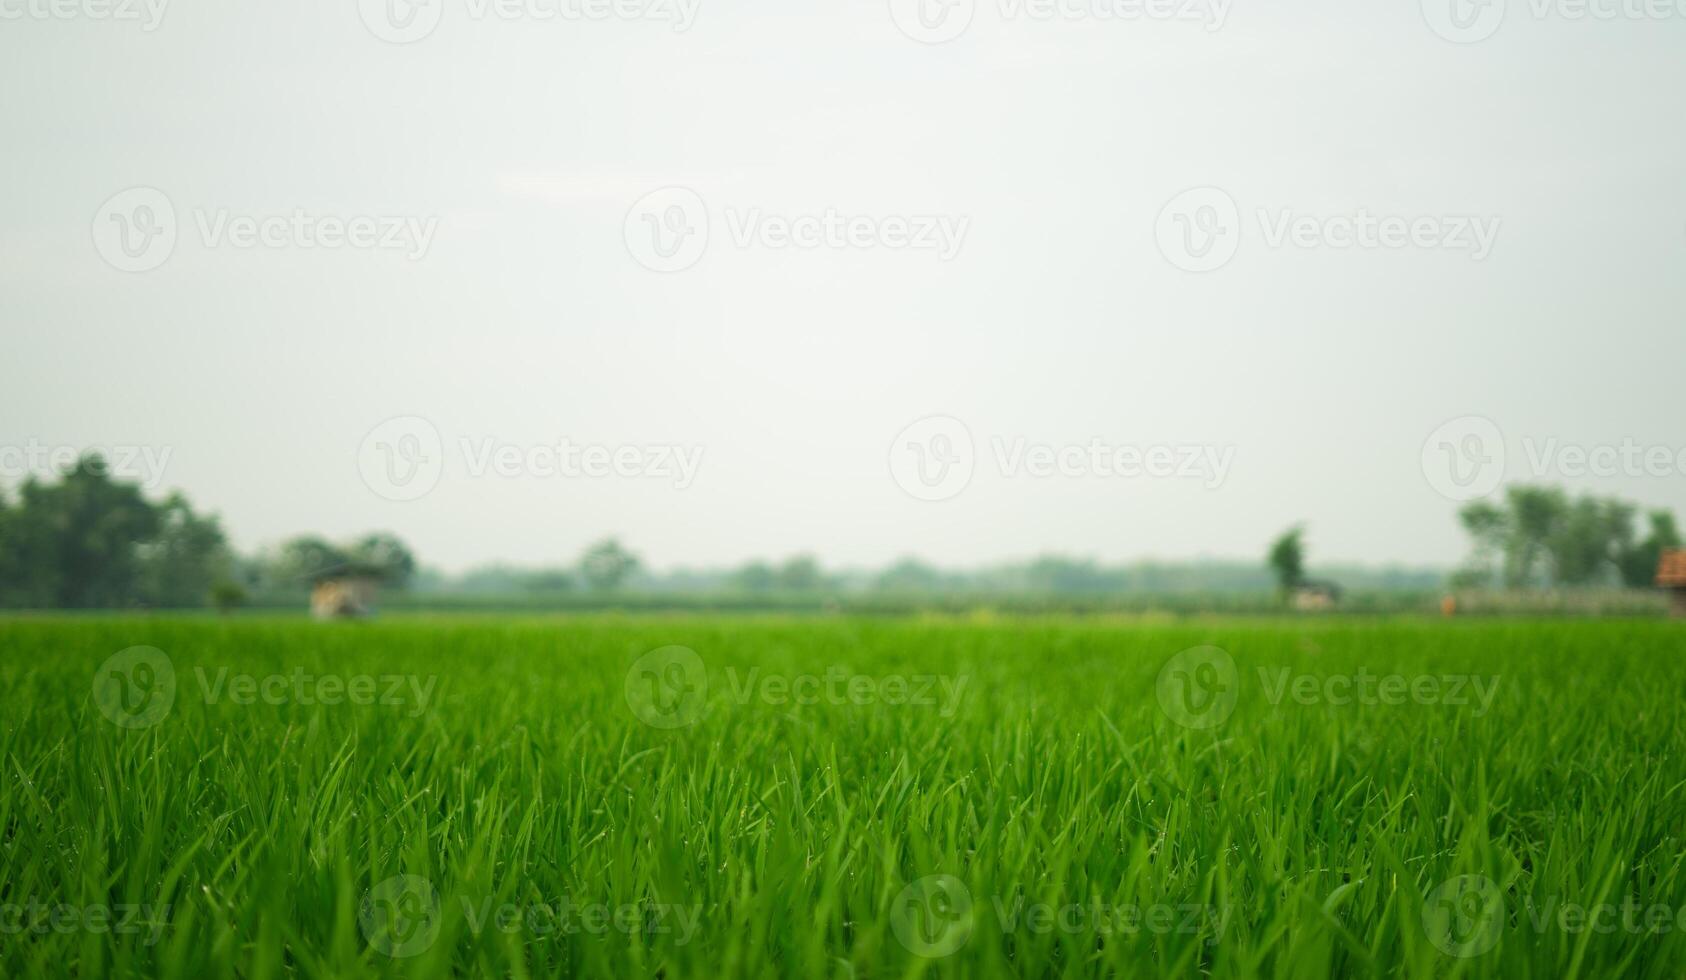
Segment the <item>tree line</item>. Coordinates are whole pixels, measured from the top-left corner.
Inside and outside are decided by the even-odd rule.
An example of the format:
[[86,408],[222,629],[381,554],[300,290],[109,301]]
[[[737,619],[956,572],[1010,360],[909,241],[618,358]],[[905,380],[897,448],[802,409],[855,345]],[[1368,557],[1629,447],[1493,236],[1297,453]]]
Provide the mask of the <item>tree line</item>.
[[[1268,589],[1270,572],[1283,592],[1305,585],[1303,528],[1293,528],[1273,544],[1266,569],[1235,563],[1147,563],[1117,567],[1057,556],[970,572],[946,571],[908,557],[879,572],[826,570],[809,554],[778,562],[752,561],[733,569],[652,572],[615,538],[594,544],[573,565],[527,571],[496,565],[451,578],[421,568],[410,548],[392,533],[373,533],[339,544],[315,535],[301,535],[273,548],[243,557],[231,550],[217,516],[198,512],[179,491],[151,502],[138,485],[114,479],[101,456],[78,459],[56,482],[28,478],[11,498],[0,491],[0,608],[231,608],[252,600],[269,605],[297,603],[318,575],[334,571],[376,576],[390,587],[434,594],[555,594],[575,591],[763,595],[866,593],[909,595],[1109,595],[1131,593],[1230,593]],[[1475,544],[1471,559],[1450,577],[1453,588],[1518,590],[1542,587],[1650,587],[1663,551],[1683,546],[1673,513],[1659,509],[1642,515],[1639,506],[1616,499],[1569,495],[1559,487],[1511,486],[1501,500],[1470,503],[1458,516]],[[1435,573],[1404,570],[1326,569],[1344,585],[1377,589],[1434,590],[1446,583]]]
[[1674,513],[1656,509],[1645,515],[1645,529],[1639,529],[1640,506],[1618,499],[1584,495],[1574,498],[1558,487],[1513,485],[1499,501],[1479,501],[1466,506],[1458,517],[1475,545],[1467,564],[1453,575],[1453,585],[1465,588],[1500,588],[1514,590],[1543,587],[1619,586],[1646,589],[1654,584],[1662,552],[1683,546]]
[[338,566],[356,566],[402,587],[414,572],[416,563],[405,544],[390,534],[372,534],[338,547],[312,535],[293,539],[272,554],[243,557],[231,550],[218,517],[196,511],[185,495],[175,491],[160,501],[148,500],[138,484],[114,479],[103,457],[90,454],[79,459],[55,482],[28,477],[12,498],[0,491],[0,607],[35,609],[162,608],[236,607],[257,594],[291,594],[306,591],[313,575]]

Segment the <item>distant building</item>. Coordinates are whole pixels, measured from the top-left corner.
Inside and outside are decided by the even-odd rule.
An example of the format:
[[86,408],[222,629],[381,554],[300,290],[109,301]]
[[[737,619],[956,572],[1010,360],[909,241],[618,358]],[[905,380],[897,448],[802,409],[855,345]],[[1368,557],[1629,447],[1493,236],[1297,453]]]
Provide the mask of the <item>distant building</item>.
[[1337,608],[1341,599],[1342,591],[1338,585],[1328,582],[1308,581],[1296,587],[1292,595],[1292,606],[1296,611],[1309,613],[1328,612]]
[[381,577],[377,569],[353,564],[346,564],[317,572],[312,576],[311,607],[312,617],[318,620],[328,620],[362,618],[373,615],[377,607]]
[[1657,585],[1670,591],[1673,597],[1672,608],[1675,616],[1686,617],[1686,550],[1672,550],[1663,552],[1658,570]]

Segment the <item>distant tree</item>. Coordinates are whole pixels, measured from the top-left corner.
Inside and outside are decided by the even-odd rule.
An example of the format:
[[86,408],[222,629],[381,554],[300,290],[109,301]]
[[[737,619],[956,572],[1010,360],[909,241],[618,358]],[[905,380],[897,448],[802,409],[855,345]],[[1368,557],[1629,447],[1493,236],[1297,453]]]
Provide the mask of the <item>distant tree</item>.
[[1635,528],[1638,507],[1622,500],[1584,495],[1573,500],[1560,488],[1518,485],[1510,487],[1502,504],[1479,502],[1465,507],[1458,516],[1476,546],[1470,567],[1457,576],[1456,585],[1490,584],[1496,580],[1511,590],[1548,584],[1565,587],[1581,587],[1618,583],[1643,588],[1652,582],[1662,550],[1677,546],[1680,539],[1672,514],[1661,510],[1650,515],[1650,535],[1640,543]]
[[140,547],[158,532],[158,516],[137,485],[113,481],[101,456],[91,455],[79,459],[58,484],[47,484],[31,477],[22,484],[18,506],[7,516],[7,558],[3,563],[9,578],[0,588],[13,605],[66,608],[123,607],[139,601]]
[[879,591],[894,593],[926,593],[940,590],[943,585],[943,576],[937,569],[912,558],[905,558],[880,574],[874,584]]
[[763,561],[752,561],[733,573],[731,580],[734,587],[743,591],[760,593],[773,591],[778,585],[778,574],[772,566]]
[[1660,510],[1649,513],[1649,533],[1645,539],[1621,558],[1620,571],[1624,584],[1636,588],[1647,588],[1654,585],[1662,554],[1666,550],[1677,549],[1683,547],[1683,541],[1674,516],[1671,512]]
[[1267,555],[1267,561],[1276,578],[1279,590],[1285,594],[1292,592],[1305,582],[1304,561],[1304,525],[1297,525],[1284,533],[1274,541]]
[[10,592],[22,582],[23,578],[16,565],[15,514],[8,501],[3,489],[0,487],[0,607],[15,605]]
[[786,560],[779,568],[777,574],[777,585],[781,590],[791,592],[813,592],[824,588],[824,578],[817,560],[811,556],[803,555]]
[[1584,496],[1565,506],[1547,543],[1547,550],[1551,557],[1553,579],[1557,584],[1567,586],[1588,586],[1608,583],[1619,579],[1621,556],[1633,550],[1633,521],[1636,510],[1632,505],[1615,500],[1600,500],[1590,496]]
[[564,570],[548,569],[531,573],[522,581],[525,591],[538,594],[551,594],[572,591],[575,586],[574,577]]
[[175,492],[156,508],[157,524],[155,537],[140,546],[139,591],[147,605],[166,608],[203,607],[212,597],[212,588],[219,581],[227,580],[232,573],[232,561],[218,518],[196,514],[185,496]]
[[1519,588],[1535,583],[1543,577],[1542,565],[1549,555],[1553,538],[1558,532],[1568,508],[1567,496],[1560,488],[1513,486],[1507,490],[1510,536],[1507,549],[1506,582],[1510,587]]
[[602,592],[610,592],[619,589],[639,567],[639,561],[637,557],[622,547],[618,540],[610,538],[593,546],[583,555],[580,564],[580,574],[592,589]]
[[320,537],[312,535],[303,535],[285,542],[281,547],[279,557],[276,562],[275,573],[284,585],[296,587],[307,583],[313,577],[321,573],[347,565],[351,561],[347,552]]
[[1485,587],[1493,585],[1499,578],[1499,563],[1503,560],[1509,535],[1509,519],[1506,510],[1487,501],[1477,501],[1466,506],[1459,514],[1460,521],[1475,543],[1475,553],[1468,569],[1459,573],[1455,585],[1460,588]]
[[347,550],[347,557],[352,565],[361,566],[376,572],[384,584],[401,590],[407,588],[417,568],[415,558],[406,544],[394,535],[387,533],[376,533],[365,536]]
[[1094,594],[1115,591],[1119,586],[1119,581],[1091,560],[1081,560],[1050,555],[1037,558],[1025,568],[1026,587],[1031,591],[1058,594]]
[[240,583],[230,580],[223,580],[214,584],[211,588],[210,596],[212,605],[217,611],[226,613],[242,606],[247,602],[249,597],[246,589]]

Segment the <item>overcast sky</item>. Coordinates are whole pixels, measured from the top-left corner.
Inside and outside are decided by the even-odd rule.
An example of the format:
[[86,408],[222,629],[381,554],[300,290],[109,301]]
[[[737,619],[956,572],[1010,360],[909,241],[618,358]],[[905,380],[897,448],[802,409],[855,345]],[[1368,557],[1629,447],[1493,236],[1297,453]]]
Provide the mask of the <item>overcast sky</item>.
[[115,21],[96,0],[0,0],[0,318],[8,364],[0,399],[2,482],[53,447],[114,446],[157,491],[180,486],[246,549],[310,530],[337,537],[390,528],[438,567],[571,561],[590,541],[616,533],[657,568],[814,551],[830,565],[881,564],[908,553],[959,566],[1059,551],[1115,561],[1209,555],[1254,559],[1286,524],[1309,521],[1314,560],[1451,564],[1464,555],[1457,500],[1511,481],[1541,479],[1686,511],[1686,126],[1686,11],[1671,5],[1607,6],[1605,19],[1535,0],[1460,10],[1455,0],[1075,4],[637,0],[486,5],[480,0],[119,3]]

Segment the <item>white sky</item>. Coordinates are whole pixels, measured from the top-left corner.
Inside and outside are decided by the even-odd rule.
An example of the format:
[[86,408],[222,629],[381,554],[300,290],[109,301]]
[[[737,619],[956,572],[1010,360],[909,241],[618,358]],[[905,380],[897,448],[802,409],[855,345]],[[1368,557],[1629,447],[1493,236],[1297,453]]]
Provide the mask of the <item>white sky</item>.
[[[1453,563],[1467,551],[1450,501],[1424,477],[1423,442],[1448,419],[1483,415],[1502,430],[1514,479],[1548,443],[1686,449],[1686,127],[1686,8],[1659,18],[1576,19],[1514,0],[1495,35],[1455,44],[1431,31],[1421,1],[1232,3],[1219,30],[1195,22],[1012,17],[985,0],[960,38],[932,47],[903,36],[887,4],[701,0],[693,23],[474,18],[475,0],[447,0],[438,29],[411,45],[383,43],[349,0],[253,4],[174,0],[153,32],[137,24],[34,16],[24,0],[0,3],[0,324],[8,368],[0,393],[0,447],[134,445],[170,451],[164,482],[221,514],[236,543],[247,548],[303,532],[397,531],[429,565],[569,562],[592,540],[615,533],[658,568],[814,551],[830,565],[879,564],[910,552],[944,564],[976,564],[1055,550],[1105,559],[1257,555],[1285,524],[1310,521],[1314,561]],[[1235,453],[1220,487],[1184,479],[1003,476],[989,447],[993,437],[1054,445],[1207,446]],[[1483,216],[1503,223],[1485,260],[1464,250],[1271,247],[1256,212],[1271,215]],[[510,444],[682,445],[704,451],[696,480],[470,475],[462,439]],[[756,208],[761,215],[944,216],[969,223],[952,261],[922,249],[738,247],[730,226]],[[199,220],[293,214],[438,219],[426,254],[207,243]],[[935,414],[963,419],[977,443],[976,477],[958,497],[916,501],[891,478],[891,444],[908,424]],[[709,209],[708,249],[692,268],[664,275],[642,267],[625,244],[629,208],[668,185],[694,189]],[[1185,273],[1160,254],[1155,221],[1183,190],[1222,187],[1240,208],[1240,251],[1216,272]],[[387,501],[359,476],[365,435],[393,416],[424,416],[443,440],[439,485],[417,501]],[[114,270],[95,245],[101,204],[136,185],[161,189],[176,210],[178,240],[167,262],[141,274]],[[1557,481],[1686,512],[1686,477],[1674,466]]]

